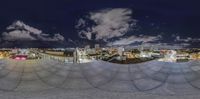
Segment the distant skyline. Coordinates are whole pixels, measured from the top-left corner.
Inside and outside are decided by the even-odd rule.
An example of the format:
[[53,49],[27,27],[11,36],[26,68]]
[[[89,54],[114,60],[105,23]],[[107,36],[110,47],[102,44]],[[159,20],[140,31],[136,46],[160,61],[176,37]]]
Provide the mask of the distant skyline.
[[[43,47],[42,43],[46,47],[62,47],[81,46],[98,43],[107,46],[137,46],[142,44],[146,46],[157,46],[182,48],[183,47],[200,47],[200,15],[198,1],[190,0],[173,0],[175,1],[167,0],[83,0],[14,0],[7,0],[3,1],[0,1],[0,10],[1,14],[0,21],[0,47],[32,47]],[[53,42],[57,45],[52,46]]]

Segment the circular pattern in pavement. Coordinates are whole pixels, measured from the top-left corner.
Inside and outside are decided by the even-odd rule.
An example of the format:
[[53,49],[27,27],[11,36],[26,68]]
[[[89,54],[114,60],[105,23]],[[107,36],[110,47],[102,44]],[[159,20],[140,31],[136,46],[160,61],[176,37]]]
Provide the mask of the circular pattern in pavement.
[[76,64],[67,64],[57,61],[49,59],[33,60],[19,61],[8,59],[0,60],[0,90],[3,91],[37,91],[48,90],[52,89],[57,88],[65,90],[84,90],[97,89],[103,91],[130,93],[138,92],[142,92],[154,94],[165,95],[200,94],[200,61],[192,61],[184,63],[176,63],[160,62],[155,60],[143,63],[126,65],[116,64],[111,63],[102,61],[94,61],[90,63]]

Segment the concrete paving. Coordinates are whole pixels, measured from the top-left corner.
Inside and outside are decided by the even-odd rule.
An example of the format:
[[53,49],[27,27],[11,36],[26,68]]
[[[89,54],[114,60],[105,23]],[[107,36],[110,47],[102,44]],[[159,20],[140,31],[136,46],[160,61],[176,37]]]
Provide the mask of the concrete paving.
[[174,99],[180,98],[183,99],[195,99],[200,97],[200,61],[192,61],[184,63],[171,63],[165,62],[153,61],[137,64],[131,64],[127,65],[115,64],[102,61],[94,61],[90,63],[76,64],[67,64],[53,60],[49,59],[18,61],[10,59],[6,59],[4,60],[0,60],[0,97],[3,99],[67,99],[65,98],[74,99],[133,99],[151,99],[149,98],[158,99],[169,99],[167,98]]

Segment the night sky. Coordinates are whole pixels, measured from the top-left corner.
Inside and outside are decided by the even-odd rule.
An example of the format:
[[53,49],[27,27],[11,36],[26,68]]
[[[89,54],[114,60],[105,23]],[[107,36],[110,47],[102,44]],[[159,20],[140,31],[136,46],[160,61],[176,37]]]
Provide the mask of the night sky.
[[[65,47],[73,45],[81,45],[81,43],[87,44],[99,43],[105,45],[111,45],[136,46],[141,44],[162,46],[189,47],[200,47],[200,26],[200,8],[198,0],[0,0],[0,33],[1,45],[0,47],[4,47],[9,42],[13,41],[17,42],[25,40],[27,41],[48,42],[50,41],[61,42],[64,44],[69,43],[73,43],[71,44],[65,45]],[[30,29],[26,29],[22,36],[26,33],[31,34],[24,37],[16,37],[16,39],[14,35],[11,39],[10,33],[17,30],[23,31],[23,29],[18,27],[18,28],[15,27],[9,30],[8,27],[11,25],[16,23],[18,21],[28,26],[33,27],[45,33],[39,34],[35,33],[30,33]],[[113,26],[112,21],[98,22],[105,19],[112,19],[122,23],[117,26]],[[100,34],[106,32],[102,30],[102,27],[110,26],[111,29],[107,29],[109,36],[105,34]],[[54,36],[58,33],[65,38],[64,40],[59,37]],[[127,19],[121,19],[125,16],[127,16]],[[119,33],[119,35],[114,35],[114,33]],[[136,23],[133,27],[132,23]],[[100,15],[100,17],[98,16],[95,17],[95,15]],[[21,32],[18,31],[16,34]],[[121,21],[125,20],[125,22]],[[28,37],[28,39],[24,38]],[[126,40],[128,40],[128,44]],[[31,42],[29,45],[31,46]]]

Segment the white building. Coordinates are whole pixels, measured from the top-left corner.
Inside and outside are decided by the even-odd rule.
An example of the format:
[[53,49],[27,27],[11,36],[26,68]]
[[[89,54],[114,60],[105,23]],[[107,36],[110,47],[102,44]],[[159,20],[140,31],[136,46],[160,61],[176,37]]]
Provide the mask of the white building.
[[123,52],[126,50],[122,47],[119,47],[118,49],[118,53],[121,57],[123,54]]
[[164,58],[158,60],[161,61],[172,62],[176,62],[177,58],[177,52],[174,50],[171,50],[167,51],[167,52],[164,56]]
[[150,58],[151,57],[151,53],[143,51],[141,51],[139,56],[142,58]]
[[88,58],[86,49],[84,49],[76,48],[74,55],[74,62],[79,63],[85,63],[90,62],[93,61]]

